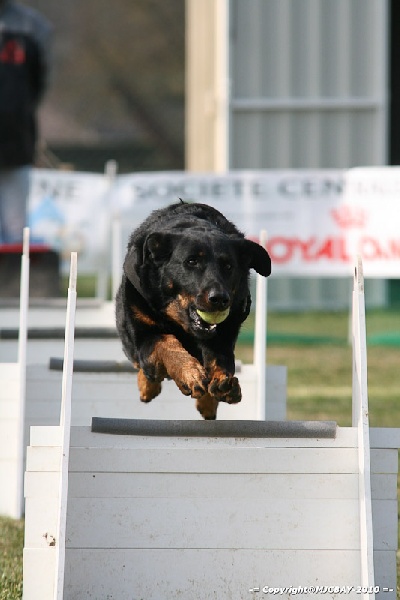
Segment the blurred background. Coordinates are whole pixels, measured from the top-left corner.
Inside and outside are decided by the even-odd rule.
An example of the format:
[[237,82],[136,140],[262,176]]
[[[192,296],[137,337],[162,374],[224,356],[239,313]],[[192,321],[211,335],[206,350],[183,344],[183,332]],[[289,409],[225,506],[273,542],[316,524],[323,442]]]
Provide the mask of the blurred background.
[[77,169],[101,170],[109,157],[119,160],[120,172],[149,169],[182,169],[210,171],[227,168],[345,168],[362,165],[400,164],[400,96],[398,46],[400,9],[395,0],[296,0],[153,0],[77,1],[26,0],[27,4],[43,12],[54,24],[54,59],[53,80],[42,111],[42,135],[49,148],[59,160],[72,163]]
[[[116,160],[119,174],[145,171],[186,170],[193,172],[221,173],[234,169],[263,169],[344,170],[358,166],[382,166],[400,164],[400,79],[398,53],[400,6],[393,0],[167,0],[96,0],[53,2],[49,0],[25,0],[27,4],[45,14],[54,25],[54,55],[52,81],[40,111],[42,146],[38,166],[102,173],[108,159]],[[338,307],[348,306],[349,287],[346,279],[280,277],[271,284],[270,298],[302,298],[301,307],[330,308],[333,296]],[[397,280],[368,280],[367,302],[377,307],[400,305],[400,286]],[[310,178],[308,191],[318,198],[318,183]],[[296,308],[296,304],[285,303],[288,308]]]
[[61,163],[73,166],[77,170],[102,172],[106,161],[111,158],[118,160],[119,172],[130,172],[135,170],[180,169],[184,167],[184,111],[185,11],[184,0],[115,0],[111,2],[100,0],[72,0],[57,2],[50,0],[28,0],[25,4],[37,9],[51,21],[54,27],[53,56],[53,69],[51,83],[41,110],[41,134],[44,146],[40,159],[41,166],[57,166]]

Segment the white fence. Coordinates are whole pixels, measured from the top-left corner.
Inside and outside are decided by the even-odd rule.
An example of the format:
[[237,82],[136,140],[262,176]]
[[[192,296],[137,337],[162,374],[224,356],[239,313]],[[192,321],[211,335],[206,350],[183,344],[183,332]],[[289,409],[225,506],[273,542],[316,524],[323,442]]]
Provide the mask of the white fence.
[[[26,395],[24,427],[23,462],[16,453],[16,433],[19,421],[20,370],[18,363],[10,364],[0,364],[0,514],[18,518],[23,508],[15,509],[15,496],[23,497],[22,488],[17,485],[18,477],[22,477],[25,461],[25,451],[29,441],[29,431],[32,426],[45,425],[55,425],[59,422],[61,401],[62,375],[60,371],[51,370],[45,365],[28,365],[26,373]],[[192,399],[182,396],[177,390],[175,382],[164,381],[162,394],[149,404],[140,403],[136,374],[132,372],[119,372],[119,364],[115,363],[116,372],[78,372],[74,374],[72,386],[72,425],[89,425],[93,416],[145,419],[201,419]],[[242,388],[243,401],[236,405],[219,404],[218,419],[234,420],[259,418],[259,406],[257,400],[258,381],[254,365],[239,365],[238,377]],[[272,420],[284,420],[286,416],[286,387],[287,369],[283,366],[268,366],[265,373],[265,418]]]
[[19,313],[18,352],[15,362],[0,363],[0,483],[0,511],[14,517],[20,517],[22,513],[23,497],[23,476],[25,449],[26,447],[24,439],[25,407],[26,359],[27,319],[29,292],[29,231],[26,227],[23,234],[23,252],[21,260],[20,309]]
[[[100,598],[114,595],[122,600],[134,597],[153,599],[180,597],[240,599],[247,597],[250,588],[268,586],[315,585],[360,586],[374,579],[362,578],[360,541],[357,433],[353,428],[338,429],[336,439],[240,439],[240,425],[235,438],[204,438],[156,438],[149,436],[115,436],[91,433],[88,427],[73,427],[71,433],[67,518],[64,598]],[[58,428],[33,428],[26,478],[26,532],[24,558],[24,599],[52,599],[57,538],[56,534],[60,447]],[[374,541],[375,583],[396,590],[397,507],[396,490],[397,468],[397,449],[387,449],[389,431],[371,431],[383,445],[372,448],[372,509]],[[395,591],[381,596],[395,600]],[[350,597],[357,598],[356,588]]]
[[[41,335],[38,340],[29,340],[26,348],[26,339],[21,345],[29,361],[22,374],[19,363],[0,365],[4,372],[0,395],[0,513],[14,517],[21,516],[23,509],[23,496],[21,483],[30,427],[34,425],[55,425],[59,423],[62,385],[62,372],[48,368],[49,358],[54,354],[63,355],[65,343],[63,339],[45,338]],[[136,377],[133,371],[124,372],[123,355],[119,339],[95,337],[102,317],[110,318],[110,309],[91,315],[92,323],[87,319],[88,315],[78,309],[79,323],[91,326],[83,328],[86,338],[74,339],[74,354],[78,354],[76,364],[81,360],[90,371],[75,373],[72,385],[72,403],[71,419],[73,425],[88,425],[93,416],[150,419],[201,419],[193,400],[185,397],[179,393],[174,382],[164,381],[162,394],[149,404],[140,403]],[[238,376],[242,388],[243,400],[237,405],[232,406],[221,403],[218,413],[218,419],[260,419],[283,420],[286,416],[286,366],[268,366],[265,370],[266,304],[266,280],[260,277],[263,281],[258,284],[257,320],[259,333],[254,349],[255,363],[247,365],[237,364]],[[37,311],[32,315],[26,314],[24,321],[39,325],[49,309],[42,309],[41,313]],[[60,319],[59,308],[55,308],[49,318],[57,325]],[[14,447],[18,438],[22,455],[17,454]],[[13,340],[13,352],[18,353],[18,340]],[[15,508],[15,498],[19,498],[19,509]],[[10,324],[15,316],[10,312]]]
[[[100,360],[125,360],[121,344],[117,334],[115,322],[115,307],[114,302],[103,302],[93,299],[80,299],[77,303],[75,335],[75,358],[82,360],[93,358]],[[51,299],[31,300],[27,314],[27,335],[26,358],[28,364],[47,364],[52,357],[63,357],[65,329],[66,299]],[[20,309],[15,307],[5,307],[0,308],[0,362],[17,361],[19,349],[19,331]]]
[[[363,275],[359,263],[355,269],[353,315],[353,427],[335,427],[333,423],[203,422],[189,425],[197,437],[185,433],[185,422],[157,421],[155,435],[143,434],[143,422],[96,420],[93,427],[72,427],[68,448],[62,442],[70,437],[63,427],[33,427],[28,451],[26,481],[26,523],[24,561],[24,600],[115,596],[120,600],[136,597],[151,600],[183,598],[238,600],[281,587],[285,598],[299,586],[308,587],[308,598],[324,595],[333,599],[344,589],[348,598],[396,598],[397,500],[397,456],[400,439],[399,430],[376,429],[369,432],[367,396]],[[117,433],[96,433],[95,429]],[[60,479],[69,483],[60,488]],[[127,436],[127,426],[135,434]]]

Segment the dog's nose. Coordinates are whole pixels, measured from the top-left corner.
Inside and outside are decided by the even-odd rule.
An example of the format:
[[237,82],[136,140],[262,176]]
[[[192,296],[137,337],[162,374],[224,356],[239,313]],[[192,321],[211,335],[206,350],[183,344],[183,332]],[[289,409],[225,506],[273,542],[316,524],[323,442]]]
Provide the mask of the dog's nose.
[[215,289],[211,289],[208,293],[208,300],[211,306],[215,309],[225,309],[229,305],[230,299],[229,295],[226,291],[222,290]]

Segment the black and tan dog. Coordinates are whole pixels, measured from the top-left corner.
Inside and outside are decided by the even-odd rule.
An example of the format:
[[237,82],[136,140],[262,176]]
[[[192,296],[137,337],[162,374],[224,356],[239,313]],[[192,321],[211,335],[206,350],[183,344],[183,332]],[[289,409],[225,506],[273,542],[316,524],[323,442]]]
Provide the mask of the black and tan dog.
[[251,301],[248,282],[250,267],[265,277],[271,273],[271,263],[269,255],[260,245],[245,239],[243,234],[217,210],[204,204],[182,202],[153,212],[131,235],[125,260],[122,281],[116,300],[117,327],[126,355],[139,370],[138,379],[141,401],[148,402],[158,395],[164,378],[172,378],[182,393],[196,398],[197,408],[205,419],[215,419],[219,402],[236,403],[241,400],[241,389],[235,374],[234,348],[241,324],[248,317]]

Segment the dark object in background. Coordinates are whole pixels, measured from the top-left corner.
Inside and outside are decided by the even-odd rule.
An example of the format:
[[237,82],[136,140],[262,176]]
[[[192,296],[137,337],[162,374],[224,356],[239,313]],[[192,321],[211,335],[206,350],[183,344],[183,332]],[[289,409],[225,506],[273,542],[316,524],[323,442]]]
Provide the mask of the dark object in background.
[[[31,246],[30,252],[29,296],[38,298],[49,297],[59,297],[61,293],[60,284],[60,258],[58,253],[50,249],[46,246]],[[0,245],[0,298],[15,298],[19,297],[20,291],[20,281],[21,265],[22,245]]]

